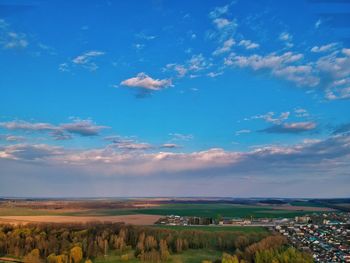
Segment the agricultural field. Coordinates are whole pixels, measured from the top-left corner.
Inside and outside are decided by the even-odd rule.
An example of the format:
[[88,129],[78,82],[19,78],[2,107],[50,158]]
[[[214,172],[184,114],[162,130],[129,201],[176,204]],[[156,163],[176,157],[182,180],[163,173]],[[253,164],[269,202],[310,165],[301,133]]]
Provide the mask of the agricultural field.
[[229,232],[234,233],[232,234],[239,233],[268,233],[267,229],[263,227],[251,226],[175,226],[161,225],[157,225],[156,228],[167,229],[179,231],[189,231],[193,230],[196,231],[217,232],[223,232],[221,231]]
[[62,213],[53,210],[37,209],[22,207],[0,207],[0,216],[38,216],[55,215],[59,215]]
[[93,215],[98,216],[110,216],[114,215],[137,214],[162,215],[196,216],[203,217],[210,217],[215,218],[219,216],[227,217],[260,218],[273,218],[277,217],[284,218],[284,217],[288,218],[303,215],[310,212],[327,211],[327,208],[323,209],[305,208],[299,210],[295,208],[291,209],[287,207],[285,209],[280,206],[276,207],[266,206],[253,206],[229,204],[162,204],[158,206],[150,208],[128,209],[106,209],[75,212],[70,213],[70,215],[81,216]]
[[135,225],[152,225],[161,217],[156,215],[136,214],[130,215],[106,216],[82,216],[78,217],[74,216],[56,215],[48,215],[44,216],[40,215],[22,216],[0,216],[0,223],[24,224],[33,223],[85,223],[98,222],[102,223],[104,222],[119,223],[123,223]]
[[290,203],[290,205],[300,207],[315,207],[326,208],[327,206],[325,204],[313,202],[307,201],[294,201]]
[[16,201],[12,203],[0,203],[0,221],[5,222],[55,222],[59,223],[64,222],[72,222],[77,221],[81,222],[98,221],[122,222],[133,224],[153,224],[159,217],[169,215],[192,216],[216,218],[220,217],[237,218],[289,218],[315,212],[326,212],[331,210],[328,208],[317,206],[307,206],[310,202],[295,202],[290,204],[276,205],[257,205],[218,203],[168,203],[151,200],[123,201],[115,201],[103,200],[100,201]]

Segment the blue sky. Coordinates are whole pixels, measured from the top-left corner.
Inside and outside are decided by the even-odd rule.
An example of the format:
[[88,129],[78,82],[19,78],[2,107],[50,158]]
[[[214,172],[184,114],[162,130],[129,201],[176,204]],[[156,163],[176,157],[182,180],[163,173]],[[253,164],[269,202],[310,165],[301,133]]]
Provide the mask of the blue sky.
[[350,21],[345,17],[350,11],[350,2],[346,1],[254,1],[74,1],[0,1],[0,196],[144,196],[331,197],[348,196],[350,152]]

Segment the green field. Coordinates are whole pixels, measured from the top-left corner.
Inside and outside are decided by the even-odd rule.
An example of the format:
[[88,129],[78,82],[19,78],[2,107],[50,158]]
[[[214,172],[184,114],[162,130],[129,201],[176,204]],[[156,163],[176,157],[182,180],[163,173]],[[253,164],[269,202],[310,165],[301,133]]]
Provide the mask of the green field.
[[239,217],[248,218],[253,217],[257,218],[288,217],[293,217],[298,215],[305,214],[305,212],[299,212],[283,210],[274,210],[268,207],[254,206],[248,206],[225,204],[175,204],[173,205],[165,205],[157,207],[150,209],[140,209],[139,211],[145,214],[173,215],[186,216],[214,217],[214,218],[220,215],[224,217]]
[[236,233],[234,232],[247,233],[268,233],[267,229],[263,227],[247,226],[175,226],[162,225],[158,225],[153,227],[173,230],[182,231],[191,230],[195,230],[211,232],[221,232],[223,231]]
[[[180,254],[175,254],[170,256],[168,262],[172,262],[195,263],[200,263],[204,260],[209,260],[213,262],[221,258],[222,254],[221,252],[215,250],[205,249],[200,249],[192,250],[194,249],[190,249],[185,251]],[[93,260],[94,263],[114,263],[125,262],[127,261],[122,261],[120,255],[116,254],[111,254],[113,255],[109,255],[106,257],[100,257]],[[133,250],[126,254],[130,254],[129,259],[127,262],[133,263],[140,262],[140,260],[133,257]]]
[[108,209],[84,211],[85,212],[70,213],[70,215],[82,216],[93,215],[97,215],[101,216],[106,215],[115,215],[138,214],[168,215],[190,216],[209,217],[215,218],[219,215],[224,217],[259,218],[273,218],[277,217],[282,218],[288,218],[303,215],[309,213],[306,211],[298,211],[278,210],[270,207],[254,206],[248,206],[228,204],[166,204],[151,208],[129,209]]

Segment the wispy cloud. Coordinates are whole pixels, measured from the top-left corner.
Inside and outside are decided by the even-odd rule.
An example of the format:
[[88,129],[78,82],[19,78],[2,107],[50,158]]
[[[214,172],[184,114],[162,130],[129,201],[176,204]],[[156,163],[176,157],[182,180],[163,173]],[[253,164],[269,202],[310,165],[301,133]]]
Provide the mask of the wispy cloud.
[[305,109],[301,108],[296,108],[294,111],[294,112],[296,116],[296,117],[301,118],[307,117],[309,116],[309,112]]
[[15,32],[5,20],[1,19],[0,20],[0,46],[1,46],[5,49],[21,49],[26,48],[29,44],[28,40],[27,39],[26,34],[18,32]]
[[11,135],[7,134],[0,134],[0,140],[4,140],[8,142],[22,142],[26,140],[24,136]]
[[334,129],[333,134],[333,135],[344,134],[349,134],[350,136],[350,123],[344,123],[346,124],[339,125]]
[[93,50],[94,51],[89,51],[82,54],[72,59],[72,63],[76,65],[81,66],[88,69],[88,70],[93,71],[97,70],[98,68],[97,64],[93,61],[93,58],[105,55],[105,53],[106,52]]
[[244,129],[242,130],[236,131],[235,134],[237,136],[244,134],[252,133],[250,132],[252,131],[248,129]]
[[226,6],[222,6],[214,8],[214,10],[213,10],[209,13],[209,17],[213,19],[215,19],[223,15],[227,14],[227,13],[229,10],[229,5],[224,5]]
[[191,134],[187,134],[175,133],[171,133],[169,134],[172,138],[172,140],[176,140],[185,141],[191,140],[195,137]]
[[197,54],[193,55],[187,60],[182,64],[174,63],[170,63],[166,65],[163,69],[163,71],[175,71],[177,75],[178,78],[182,78],[186,76],[193,78],[194,76],[198,77],[201,76],[203,71],[207,70],[212,67],[212,65],[208,60],[208,59],[203,56],[203,54],[199,53],[201,54]]
[[287,32],[283,32],[279,35],[279,39],[282,41],[291,41],[293,39],[292,35]]
[[330,43],[330,44],[319,46],[315,46],[311,48],[311,52],[317,53],[326,52],[330,51],[337,47],[338,44],[336,43]]
[[303,54],[290,52],[286,52],[280,55],[273,53],[264,56],[255,54],[247,56],[241,55],[237,55],[233,53],[225,59],[225,65],[243,68],[250,68],[255,71],[264,70],[270,70],[271,74],[282,79],[285,79],[294,83],[300,86],[305,86],[314,87],[318,85],[320,80],[318,76],[314,73],[314,69],[311,65],[307,64],[300,64],[300,61],[304,58]]
[[105,126],[99,126],[94,123],[90,120],[73,119],[73,122],[56,125],[48,123],[28,122],[29,121],[18,120],[6,122],[0,122],[0,127],[9,130],[17,130],[27,132],[46,132],[54,138],[58,140],[70,139],[71,138],[70,134],[76,134],[82,136],[95,136],[99,135],[100,131],[109,127]]
[[315,28],[317,29],[321,26],[322,22],[321,18],[320,20],[319,18],[315,23]]
[[155,35],[147,34],[144,32],[139,32],[141,33],[137,33],[136,36],[135,34],[136,38],[149,41],[149,40],[153,40],[157,38],[156,37]]
[[286,133],[295,134],[312,131],[316,129],[317,126],[316,123],[312,122],[292,122],[288,123],[285,123],[272,126],[259,131],[262,131],[260,132],[273,133]]
[[213,53],[214,57],[215,55],[219,55],[230,51],[232,47],[235,43],[234,39],[232,38],[229,39],[225,41],[224,41],[223,45],[214,51]]
[[294,46],[293,42],[292,44],[293,37],[290,33],[286,32],[282,32],[279,36],[279,40],[284,42],[287,48],[290,48]]
[[170,63],[165,66],[165,70],[173,70],[177,73],[177,77],[181,78],[185,76],[187,74],[188,70],[189,69],[184,66],[184,65],[172,63]]
[[261,119],[269,123],[280,124],[289,118],[290,114],[290,112],[283,112],[279,114],[279,115],[274,112],[269,112],[265,114],[263,114],[255,115],[249,118],[244,119],[246,120],[250,120],[249,119],[253,120],[257,119]]

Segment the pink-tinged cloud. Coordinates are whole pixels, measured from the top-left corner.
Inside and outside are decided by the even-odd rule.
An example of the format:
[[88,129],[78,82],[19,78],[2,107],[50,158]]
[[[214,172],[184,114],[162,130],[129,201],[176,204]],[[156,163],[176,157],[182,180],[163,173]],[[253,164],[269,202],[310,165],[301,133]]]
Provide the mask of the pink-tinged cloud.
[[169,79],[154,79],[146,74],[142,72],[135,77],[130,78],[123,81],[120,84],[124,86],[131,87],[139,88],[156,91],[163,89],[172,85],[172,81]]

